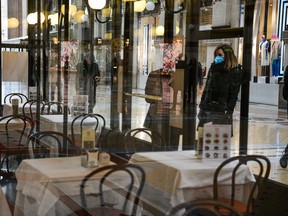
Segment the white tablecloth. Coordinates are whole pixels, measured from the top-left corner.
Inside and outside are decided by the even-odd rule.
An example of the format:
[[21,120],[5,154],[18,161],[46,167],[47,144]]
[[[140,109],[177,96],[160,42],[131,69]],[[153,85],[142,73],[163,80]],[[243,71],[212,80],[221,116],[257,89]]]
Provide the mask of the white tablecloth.
[[[22,131],[23,127],[23,121],[21,120],[14,119],[9,122],[9,127],[8,127],[10,131],[13,130],[21,129]],[[0,121],[0,131],[6,131],[6,127],[7,119],[3,119],[5,120]],[[1,116],[0,118],[2,118]]]
[[[174,206],[185,201],[199,199],[205,199],[212,198],[213,194],[213,176],[216,169],[223,160],[215,159],[196,159],[194,151],[184,151],[180,152],[159,152],[139,153],[135,153],[129,161],[131,163],[135,163],[143,167],[146,173],[146,184],[147,190],[153,188],[151,193],[147,193],[147,200],[157,200],[157,197],[148,197],[153,195],[153,189],[160,191],[160,196],[162,196],[164,203],[165,197],[172,206]],[[241,200],[246,200],[248,197],[247,189],[249,189],[255,180],[252,173],[247,166],[243,166],[237,174],[237,198]],[[232,167],[230,168],[225,168],[220,177],[220,192],[225,197],[230,192],[226,189],[230,187],[230,180]]]
[[[12,108],[12,104],[4,104],[3,109],[3,116],[12,115],[13,113]],[[23,105],[25,104],[19,104],[18,109],[18,114],[23,114]],[[25,114],[29,116],[30,116],[30,110],[29,105],[27,106],[25,106]],[[32,110],[32,111],[36,113],[36,105],[37,104],[33,105]]]
[[[33,215],[48,216],[70,215],[73,211],[65,203],[61,201],[61,197],[66,196],[73,197],[77,197],[75,202],[81,205],[81,201],[79,197],[81,180],[95,168],[86,168],[81,166],[81,157],[69,157],[67,158],[55,158],[35,159],[23,160],[17,169],[15,174],[18,182],[17,185],[17,194],[14,212],[14,216],[26,215],[29,216]],[[93,184],[89,183],[87,189],[85,186],[85,191],[89,191],[90,194],[96,194],[98,189],[93,182]],[[117,176],[112,179],[116,178],[115,183],[123,185],[127,185],[127,180]],[[118,193],[110,198],[111,199],[117,199],[116,195],[118,195],[118,200],[114,203],[122,204],[119,200],[124,198],[122,196],[120,199]]]
[[[40,118],[40,127],[41,131],[54,131],[63,132],[63,125],[64,127],[63,119],[63,115],[41,115]],[[76,146],[81,147],[81,129],[79,125],[80,120],[78,119],[76,123],[75,121],[74,128],[74,137],[76,141],[75,144]],[[96,120],[92,118],[87,118],[83,124],[83,131],[84,129],[95,130]],[[70,136],[72,132],[71,131],[71,126],[72,122],[75,117],[74,117],[70,115],[67,118],[67,128],[68,136]],[[99,137],[98,134],[99,134],[101,130],[101,126],[97,128],[95,142],[96,140],[96,148],[97,146],[97,142]]]
[[2,190],[2,187],[0,190],[0,202],[1,216],[2,214],[6,216],[11,216],[11,212],[6,199],[5,196],[5,195]]
[[[41,126],[41,130],[44,131],[63,131],[63,115],[41,115],[40,118]],[[87,128],[94,128],[95,126],[95,119],[91,118],[86,118],[88,119],[85,119],[84,127]],[[68,133],[71,134],[71,124],[75,117],[68,115],[67,120]],[[76,129],[76,133],[78,133],[80,132],[78,127],[77,127],[79,120],[77,120],[77,121],[75,124]]]

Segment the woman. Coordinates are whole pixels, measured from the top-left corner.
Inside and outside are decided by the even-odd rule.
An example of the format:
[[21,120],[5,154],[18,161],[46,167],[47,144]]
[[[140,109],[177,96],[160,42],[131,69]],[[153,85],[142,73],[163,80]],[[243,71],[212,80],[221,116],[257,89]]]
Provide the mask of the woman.
[[232,127],[232,116],[237,100],[238,95],[242,81],[242,75],[243,73],[241,67],[238,63],[237,58],[234,53],[233,49],[228,44],[222,44],[217,46],[214,52],[214,62],[212,63],[208,73],[207,81],[201,99],[200,106],[200,111],[198,115],[199,120],[198,129],[206,123],[211,122],[214,124],[230,124]]

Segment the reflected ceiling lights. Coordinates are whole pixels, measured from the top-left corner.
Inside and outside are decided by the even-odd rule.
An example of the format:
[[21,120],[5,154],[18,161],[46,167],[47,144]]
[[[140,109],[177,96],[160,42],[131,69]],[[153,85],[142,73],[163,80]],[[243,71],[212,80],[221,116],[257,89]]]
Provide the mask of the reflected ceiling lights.
[[96,10],[100,10],[104,8],[106,4],[106,0],[88,0],[88,3],[91,8]]
[[17,18],[11,17],[13,18],[9,18],[8,21],[8,28],[18,28],[19,24],[19,22]]
[[[28,24],[33,25],[35,25],[37,22],[38,16],[38,12],[34,12],[36,13],[32,13],[28,14],[27,19]],[[42,24],[45,20],[45,17],[43,13],[41,11],[40,16],[40,21]]]
[[139,1],[135,1],[134,4],[134,11],[137,12],[143,12],[145,10],[146,4],[146,0],[141,0]]
[[155,5],[153,1],[148,1],[146,4],[146,10],[149,11],[153,11],[155,9]]

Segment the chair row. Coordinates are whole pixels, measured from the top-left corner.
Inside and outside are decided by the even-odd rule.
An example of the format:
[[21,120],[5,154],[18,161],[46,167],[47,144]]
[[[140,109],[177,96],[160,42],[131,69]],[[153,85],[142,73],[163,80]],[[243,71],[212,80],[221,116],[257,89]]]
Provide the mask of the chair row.
[[[9,157],[13,155],[17,155],[19,163],[24,157],[27,157],[28,147],[29,143],[33,144],[30,147],[35,153],[33,157],[49,157],[49,152],[57,151],[56,156],[69,156],[77,154],[80,154],[80,149],[85,145],[84,134],[85,130],[94,132],[96,133],[92,133],[95,139],[94,142],[94,146],[89,140],[84,148],[101,148],[99,150],[110,151],[105,142],[107,141],[105,132],[106,125],[106,121],[104,117],[98,114],[83,114],[78,116],[74,117],[70,125],[68,134],[66,135],[59,131],[41,131],[35,134],[35,122],[29,116],[23,115],[13,115],[2,117],[0,120],[0,130],[1,146],[0,151],[2,158],[0,157],[3,167],[3,165],[6,160],[6,169],[9,174]],[[126,132],[123,139],[125,144],[122,149],[125,149],[125,154],[127,154],[127,161],[134,152],[143,151],[165,150],[165,142],[160,134],[159,134],[153,130],[144,128],[140,128],[136,129],[133,129]],[[120,140],[114,140],[114,142],[118,142]],[[55,154],[51,154],[50,156],[55,156]],[[141,137],[139,133],[143,133]],[[144,138],[144,142],[141,138],[140,137]]]
[[[223,161],[214,173],[213,188],[213,198],[204,200],[196,200],[186,201],[175,206],[165,213],[168,216],[180,215],[195,216],[240,216],[257,215],[257,211],[259,208],[259,200],[263,199],[263,191],[270,172],[270,160],[264,156],[258,155],[244,155],[230,158]],[[101,212],[109,212],[109,215],[138,215],[139,208],[145,200],[141,195],[145,182],[145,173],[140,164],[138,165],[129,163],[124,165],[112,165],[101,167],[93,171],[83,179],[80,187],[81,203],[82,208],[75,211],[76,215],[102,215]],[[249,192],[249,198],[247,202],[242,202],[235,199],[235,192],[237,191],[235,187],[235,174],[239,169],[240,166],[245,166],[249,163],[257,164],[259,172],[255,176],[255,183]],[[117,172],[121,172],[121,176],[130,182],[122,195],[125,199],[121,208],[115,208],[107,202],[105,202],[105,193],[103,193],[103,185],[110,187],[116,190],[115,187],[120,180],[118,175],[117,182],[109,177],[115,174]],[[219,175],[225,166],[231,167],[231,175],[228,180],[231,186],[231,194],[229,198],[221,198],[221,196],[218,192],[218,179],[221,178]],[[100,205],[91,209],[90,194],[85,192],[87,185],[94,185],[93,180],[97,175],[101,179],[99,185],[97,186],[99,190],[99,195],[98,197]],[[127,202],[133,202],[133,208],[127,208]],[[122,175],[124,171],[126,175]]]

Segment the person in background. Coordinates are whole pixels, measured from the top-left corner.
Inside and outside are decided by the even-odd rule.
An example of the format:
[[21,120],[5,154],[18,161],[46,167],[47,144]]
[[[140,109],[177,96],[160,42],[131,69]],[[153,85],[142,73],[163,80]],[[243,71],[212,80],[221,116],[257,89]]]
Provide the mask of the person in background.
[[199,121],[198,128],[199,133],[199,127],[203,128],[204,124],[210,122],[214,124],[230,124],[232,127],[232,117],[234,110],[238,97],[238,95],[242,81],[243,72],[234,53],[232,47],[226,44],[222,44],[217,46],[214,52],[214,62],[212,63],[208,73],[207,80],[201,99],[199,106],[200,110],[198,114]]
[[[188,81],[187,88],[187,93],[188,97],[187,99],[187,103],[190,103],[191,101],[191,92],[193,93],[192,102],[194,104],[195,104],[197,100],[196,95],[196,90],[199,83],[199,87],[202,88],[203,83],[202,70],[202,66],[200,62],[199,63],[195,57],[192,57],[189,62],[188,68],[189,70],[187,81]],[[195,80],[197,81],[194,81]]]
[[[286,100],[287,104],[287,119],[288,117],[288,66],[286,66],[283,76],[284,82],[284,84],[282,94],[283,92],[283,98]],[[282,168],[286,168],[287,167],[288,159],[288,143],[284,150],[281,157],[279,163],[280,161],[280,165]]]
[[90,52],[87,52],[83,54],[83,62],[81,62],[76,66],[77,70],[76,81],[76,91],[77,95],[88,95],[88,103],[89,103],[88,107],[88,111],[89,113],[93,113],[93,109],[96,103],[96,91],[97,83],[99,82],[100,78],[100,73],[98,65],[95,61],[94,55]]

